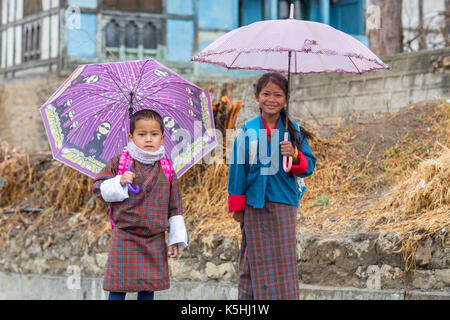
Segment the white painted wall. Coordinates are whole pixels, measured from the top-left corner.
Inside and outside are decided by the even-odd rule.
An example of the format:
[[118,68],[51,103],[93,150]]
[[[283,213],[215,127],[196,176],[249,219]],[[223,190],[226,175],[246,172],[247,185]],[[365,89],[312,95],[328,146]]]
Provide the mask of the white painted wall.
[[6,31],[3,31],[1,35],[1,51],[0,55],[1,61],[0,66],[1,68],[5,68],[6,66],[6,39],[7,41],[6,35]]
[[20,25],[15,27],[15,57],[14,64],[17,65],[21,64],[22,62],[22,26]]
[[[42,32],[41,41],[41,59],[45,60],[50,58],[50,33],[48,32]],[[50,17],[46,17],[43,19],[42,26],[42,30],[49,30],[50,26]]]
[[16,20],[19,20],[23,18],[23,12],[24,0],[16,0]]
[[6,24],[7,22],[7,12],[8,0],[4,0],[3,2],[2,0],[2,9],[1,20],[1,24]]
[[16,4],[16,0],[8,0],[9,4],[8,13],[8,22],[13,22],[15,19],[14,12],[15,14]]
[[13,64],[14,56],[14,29],[15,28],[11,27],[6,30],[6,66],[12,66]]
[[56,14],[51,16],[51,53],[50,51],[51,58],[56,58],[58,55],[59,32],[59,16]]

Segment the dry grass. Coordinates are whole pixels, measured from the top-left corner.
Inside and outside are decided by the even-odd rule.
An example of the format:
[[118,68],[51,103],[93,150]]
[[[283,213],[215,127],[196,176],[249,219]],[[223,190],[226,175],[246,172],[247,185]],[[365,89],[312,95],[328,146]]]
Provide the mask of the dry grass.
[[[391,192],[387,194],[382,202],[367,215],[366,227],[386,231],[397,231],[402,241],[402,247],[400,251],[403,254],[407,270],[415,267],[414,254],[421,240],[432,235],[438,234],[441,230],[448,230],[450,224],[450,149],[441,145],[442,149],[440,157],[421,162],[417,171],[411,172],[407,178],[395,186]],[[444,238],[444,232],[440,235]]]
[[237,237],[239,228],[238,224],[233,220],[228,212],[227,192],[228,178],[228,166],[224,164],[209,165],[211,166],[201,165],[197,165],[180,179],[181,189],[182,189],[185,219],[189,228],[191,234],[194,238],[202,234],[221,234],[231,237]]

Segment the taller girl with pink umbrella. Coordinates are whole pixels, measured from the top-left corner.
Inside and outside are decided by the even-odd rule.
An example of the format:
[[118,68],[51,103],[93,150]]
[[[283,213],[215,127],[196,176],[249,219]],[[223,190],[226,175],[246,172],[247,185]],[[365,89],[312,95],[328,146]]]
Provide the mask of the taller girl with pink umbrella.
[[[347,34],[321,23],[293,19],[293,4],[289,19],[262,21],[236,29],[222,36],[190,60],[220,65],[229,69],[264,70],[271,72],[262,76],[257,83],[255,96],[262,114],[245,122],[235,141],[229,171],[229,211],[233,212],[234,219],[241,223],[242,240],[239,264],[239,299],[299,299],[299,289],[296,256],[296,218],[297,208],[304,191],[301,187],[302,179],[313,173],[316,161],[307,141],[313,135],[290,120],[288,114],[290,73],[299,74],[334,72],[362,74],[366,72],[390,68],[360,42]],[[280,142],[277,149],[273,142]],[[287,73],[287,79],[280,74]]]

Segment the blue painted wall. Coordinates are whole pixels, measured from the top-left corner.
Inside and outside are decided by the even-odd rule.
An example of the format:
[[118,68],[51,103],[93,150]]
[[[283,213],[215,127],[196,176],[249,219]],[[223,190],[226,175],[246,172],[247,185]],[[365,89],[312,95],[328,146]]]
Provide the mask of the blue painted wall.
[[194,14],[194,0],[167,0],[166,7],[167,13],[172,14],[185,14],[189,15]]
[[336,4],[332,4],[330,7],[330,24],[331,26],[353,36],[367,46],[369,45],[368,37],[364,33],[364,5],[363,0],[341,0]]
[[320,0],[309,0],[307,3],[308,8],[307,11],[307,20],[319,22],[321,22],[321,17],[320,13],[321,9],[320,4]]
[[97,7],[97,0],[68,0],[68,5],[71,6],[76,6],[86,8],[96,9]]
[[262,0],[243,0],[242,5],[242,16],[241,25],[246,25],[250,24],[254,22],[263,20],[264,16],[263,17],[264,11],[264,5]]
[[278,0],[269,0],[269,15],[268,19],[278,19]]
[[[190,21],[173,19],[168,19],[166,26],[166,58],[171,61],[184,62],[188,62],[190,57],[194,54],[194,21]],[[190,15],[194,15],[194,0],[167,0],[166,5],[167,13],[171,14]]]
[[[328,5],[327,0],[307,0],[307,20],[327,23],[333,27],[346,33],[351,35],[368,47],[369,47],[369,43],[368,38],[365,34],[364,29],[364,0],[341,0],[335,4]],[[328,10],[328,14],[323,11]]]
[[171,61],[188,62],[190,58],[194,53],[194,21],[181,20],[169,19],[167,21],[167,39],[166,37],[167,53],[166,58]]
[[349,34],[364,34],[364,17],[363,4],[362,0],[341,0],[336,4],[332,4],[330,8],[330,12],[331,18],[330,25],[340,30]]
[[96,56],[96,15],[92,14],[80,13],[80,28],[67,28],[67,55],[70,57],[95,58]]
[[238,5],[238,0],[224,0],[220,1],[214,0],[198,0],[198,25],[200,29],[205,30],[231,30],[238,27],[239,10]]

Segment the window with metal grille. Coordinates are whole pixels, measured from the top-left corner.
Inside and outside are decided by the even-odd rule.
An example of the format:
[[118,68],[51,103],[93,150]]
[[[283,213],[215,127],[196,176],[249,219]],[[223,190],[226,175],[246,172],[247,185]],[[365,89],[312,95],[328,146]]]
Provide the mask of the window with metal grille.
[[138,33],[138,28],[135,22],[131,21],[126,25],[125,30],[125,47],[130,48],[137,48],[138,46],[138,41],[137,37]]
[[23,50],[23,61],[25,62],[33,60],[39,60],[41,55],[40,45],[41,32],[41,28],[40,21],[29,23],[23,25],[23,42],[22,46]]
[[105,38],[106,46],[109,47],[119,47],[119,27],[118,23],[114,20],[110,20],[106,26],[105,30],[105,34],[106,40]]
[[151,23],[147,23],[144,27],[144,35],[143,39],[144,43],[143,44],[145,49],[156,49],[157,47],[157,31],[156,27],[152,24]]

